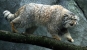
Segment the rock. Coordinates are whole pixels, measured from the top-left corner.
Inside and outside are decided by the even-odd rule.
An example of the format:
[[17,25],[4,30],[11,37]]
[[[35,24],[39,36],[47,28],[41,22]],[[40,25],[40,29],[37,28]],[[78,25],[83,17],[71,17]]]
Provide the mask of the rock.
[[81,1],[83,0],[75,0],[75,1],[80,9],[81,9],[84,14],[84,15],[86,18],[87,20],[87,13],[86,15],[87,11],[87,0]]

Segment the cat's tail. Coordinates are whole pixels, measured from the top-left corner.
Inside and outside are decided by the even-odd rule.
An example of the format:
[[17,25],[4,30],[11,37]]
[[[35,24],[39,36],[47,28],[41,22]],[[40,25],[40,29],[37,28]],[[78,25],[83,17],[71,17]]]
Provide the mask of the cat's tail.
[[11,21],[15,18],[14,14],[13,14],[9,11],[7,10],[6,9],[3,13],[6,20]]

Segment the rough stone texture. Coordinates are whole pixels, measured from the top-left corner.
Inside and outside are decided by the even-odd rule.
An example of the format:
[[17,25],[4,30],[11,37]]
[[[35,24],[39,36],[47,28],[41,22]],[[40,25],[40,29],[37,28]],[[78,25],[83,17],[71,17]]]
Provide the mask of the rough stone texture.
[[87,20],[87,13],[86,15],[87,11],[87,0],[75,0],[75,1],[84,14],[84,15],[86,18]]
[[[73,44],[72,42],[72,44],[84,46],[87,46],[87,25],[86,27],[87,23],[86,25],[87,21],[85,17],[87,17],[87,13],[86,15],[87,11],[87,7],[86,4],[87,6],[87,1],[86,0],[82,1],[84,0],[80,1],[82,0],[74,0],[76,1],[72,0],[59,0],[61,1],[55,0],[0,0],[0,30],[4,30],[11,31],[9,22],[4,19],[2,12],[7,9],[8,10],[12,12],[13,14],[16,10],[17,12],[17,9],[25,4],[31,3],[32,2],[37,3],[48,4],[52,4],[50,5],[55,4],[59,4],[63,6],[73,12],[78,16],[80,17],[80,21],[78,25],[76,27],[72,28],[70,28],[70,31],[72,36],[75,41]],[[32,45],[26,44],[19,44],[8,42],[0,41],[0,50],[51,50],[49,49],[37,46],[33,45],[35,46]],[[35,34],[41,35],[45,36],[47,36],[51,37],[51,35],[47,32],[46,28],[45,28],[41,26],[35,31],[34,35]],[[63,41],[68,42],[67,40],[63,39]]]
[[[81,45],[86,46],[87,46],[87,0],[82,0],[84,1],[80,0],[75,0],[79,7],[82,11],[84,15],[83,17],[84,17],[86,22],[81,23],[84,28],[83,32],[84,30],[83,35],[83,36],[82,40]],[[83,23],[85,23],[85,27],[84,24]],[[84,20],[84,19],[83,18],[83,20]]]

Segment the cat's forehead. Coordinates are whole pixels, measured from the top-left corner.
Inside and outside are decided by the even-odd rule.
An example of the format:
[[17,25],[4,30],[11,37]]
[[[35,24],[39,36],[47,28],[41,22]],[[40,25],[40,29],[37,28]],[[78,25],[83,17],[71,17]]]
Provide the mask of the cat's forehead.
[[73,13],[70,13],[69,17],[70,15],[70,18],[74,19],[79,20],[79,17]]
[[79,17],[75,15],[73,16],[71,16],[71,18],[79,21]]

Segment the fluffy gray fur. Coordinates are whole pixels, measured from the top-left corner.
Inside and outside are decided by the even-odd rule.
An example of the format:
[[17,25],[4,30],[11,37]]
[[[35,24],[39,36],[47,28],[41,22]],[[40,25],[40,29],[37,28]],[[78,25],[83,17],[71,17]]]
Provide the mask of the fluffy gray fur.
[[54,38],[58,40],[62,40],[61,39],[58,34],[63,33],[63,34],[67,39],[68,41],[73,42],[74,42],[74,41],[71,36],[68,30],[69,27],[73,27],[74,26],[78,23],[79,19],[79,17],[78,17],[70,11],[63,7],[64,6],[58,5],[47,5],[33,3],[27,4],[18,9],[19,10],[15,13],[13,14],[9,12],[11,11],[5,10],[3,13],[5,17],[6,19],[7,17],[7,21],[8,20],[12,23],[14,23],[15,29],[20,28],[30,28],[36,26],[37,27],[41,25],[46,27],[48,31],[52,36]]

